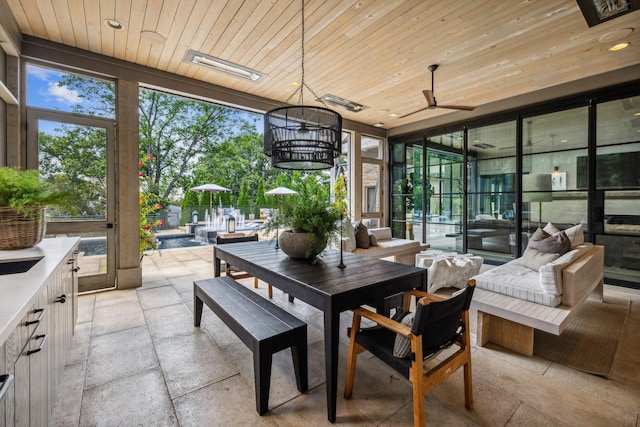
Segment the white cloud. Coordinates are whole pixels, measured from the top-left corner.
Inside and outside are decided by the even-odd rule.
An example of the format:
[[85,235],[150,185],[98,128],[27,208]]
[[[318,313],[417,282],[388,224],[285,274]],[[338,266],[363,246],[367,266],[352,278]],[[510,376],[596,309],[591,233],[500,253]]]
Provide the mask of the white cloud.
[[59,76],[59,73],[43,68],[31,65],[28,65],[27,70],[28,75],[36,78],[43,81],[50,81],[57,73]]
[[82,102],[82,98],[79,96],[77,91],[69,88],[65,86],[60,86],[54,82],[48,82],[47,94],[52,96],[59,102],[66,102],[70,104],[77,104]]

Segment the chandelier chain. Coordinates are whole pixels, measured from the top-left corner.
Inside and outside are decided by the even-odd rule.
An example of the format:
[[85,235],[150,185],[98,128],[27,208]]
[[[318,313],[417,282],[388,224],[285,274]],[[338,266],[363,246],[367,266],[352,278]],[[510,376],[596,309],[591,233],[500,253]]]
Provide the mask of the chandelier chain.
[[323,105],[327,106],[326,102],[316,94],[310,86],[306,84],[305,79],[305,2],[306,1],[302,0],[301,18],[301,82],[294,92],[289,96],[285,102],[287,103],[298,93],[298,105],[304,105],[304,96],[303,94],[305,86],[317,100],[319,98]]

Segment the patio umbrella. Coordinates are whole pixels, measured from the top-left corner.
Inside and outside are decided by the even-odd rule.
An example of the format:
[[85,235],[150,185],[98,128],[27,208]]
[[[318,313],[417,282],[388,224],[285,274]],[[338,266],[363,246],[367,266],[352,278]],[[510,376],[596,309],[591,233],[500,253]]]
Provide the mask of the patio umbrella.
[[[281,197],[279,196],[294,195],[298,195],[299,193],[291,189],[284,187],[278,187],[273,189],[266,192],[265,191],[265,195],[276,196]],[[276,243],[275,248],[278,249],[279,247],[278,243],[279,231],[279,227],[280,226],[276,227]]]
[[231,190],[216,184],[202,184],[204,185],[197,186],[190,189],[190,191],[199,192],[210,192],[210,206],[209,213],[212,214],[212,193],[217,192],[231,192]]
[[296,195],[300,193],[285,187],[278,187],[273,189],[266,192],[265,191],[265,195],[281,196],[288,195]]

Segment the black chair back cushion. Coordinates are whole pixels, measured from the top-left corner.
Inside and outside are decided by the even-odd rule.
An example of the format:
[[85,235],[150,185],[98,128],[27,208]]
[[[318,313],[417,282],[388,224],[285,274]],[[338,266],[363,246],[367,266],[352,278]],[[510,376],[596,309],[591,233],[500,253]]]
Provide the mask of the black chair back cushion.
[[423,353],[425,357],[453,344],[462,332],[462,313],[469,309],[470,304],[474,289],[475,288],[467,285],[464,291],[460,294],[443,301],[433,302],[427,305],[417,304],[416,312],[412,329],[414,335],[422,335],[423,339]]

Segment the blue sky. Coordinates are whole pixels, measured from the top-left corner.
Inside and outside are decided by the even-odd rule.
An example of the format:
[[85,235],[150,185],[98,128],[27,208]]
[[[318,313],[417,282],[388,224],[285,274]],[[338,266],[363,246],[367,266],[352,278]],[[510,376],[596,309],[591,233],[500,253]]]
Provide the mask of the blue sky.
[[[73,105],[82,104],[88,105],[90,101],[80,96],[78,92],[65,86],[57,85],[63,73],[59,71],[49,69],[29,64],[27,67],[27,105],[30,106],[66,112],[73,112]],[[245,112],[247,120],[257,119],[255,126],[259,133],[263,133],[263,116],[260,114]],[[41,123],[40,131],[52,131],[45,123]]]

